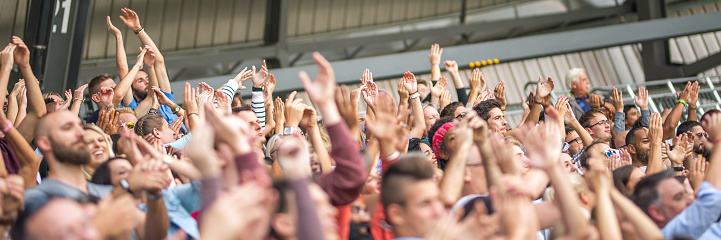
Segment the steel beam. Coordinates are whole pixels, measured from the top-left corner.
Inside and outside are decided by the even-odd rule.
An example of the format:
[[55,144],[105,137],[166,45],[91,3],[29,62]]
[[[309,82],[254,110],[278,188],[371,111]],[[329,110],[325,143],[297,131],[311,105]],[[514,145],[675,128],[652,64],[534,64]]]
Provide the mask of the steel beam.
[[[462,65],[468,62],[489,58],[497,58],[503,61],[512,61],[601,48],[688,35],[721,30],[721,12],[673,18],[668,18],[555,33],[457,46],[444,48],[444,54],[451,56]],[[387,55],[332,62],[336,76],[336,81],[340,83],[350,83],[356,81],[364,69],[368,68],[372,70],[376,79],[384,79],[399,76],[402,72],[409,71],[417,73],[429,73],[426,50]],[[317,71],[315,65],[276,69],[271,69],[279,83],[275,91],[285,92],[302,88],[297,76],[299,71],[305,71],[312,75]],[[219,87],[234,75],[219,76],[189,80],[191,84],[205,82],[215,87]],[[170,83],[175,92],[181,92],[185,82]]]
[[[468,33],[480,34],[504,32],[514,28],[522,29],[531,29],[535,26],[557,25],[565,21],[586,21],[626,13],[633,12],[632,6],[625,6],[588,10],[582,10],[566,13],[508,20],[454,25],[441,28],[418,30],[358,37],[347,37],[352,34],[342,32],[328,37],[316,36],[312,39],[286,39],[280,35],[276,44],[263,46],[262,42],[237,46],[223,46],[163,53],[166,60],[166,66],[176,68],[232,62],[240,60],[280,57],[280,55],[289,56],[293,54],[334,49],[355,48],[359,46],[405,40],[426,38],[436,36],[458,36]],[[86,81],[99,74],[115,72],[115,58],[84,61],[80,78]],[[286,0],[280,1],[279,11],[288,11],[287,4],[282,4]],[[130,60],[136,56],[129,56]],[[282,22],[288,20],[278,19]],[[278,28],[283,28],[282,23]]]

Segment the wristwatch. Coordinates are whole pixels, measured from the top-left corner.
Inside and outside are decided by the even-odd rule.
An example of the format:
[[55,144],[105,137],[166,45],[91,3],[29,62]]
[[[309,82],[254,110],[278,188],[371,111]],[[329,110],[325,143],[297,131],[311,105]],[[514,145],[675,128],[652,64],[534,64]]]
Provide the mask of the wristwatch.
[[252,89],[250,89],[254,92],[256,92],[260,91],[260,92],[264,91],[264,86],[260,86],[262,87],[252,87]]
[[283,130],[283,134],[285,135],[294,134],[298,132],[299,132],[299,130],[293,127],[288,126],[290,127],[285,127]]
[[162,193],[160,194],[153,194],[149,192],[146,191],[146,196],[148,200],[157,200],[163,197]]
[[131,194],[132,194],[134,193],[130,190],[130,186],[126,179],[121,179],[120,182],[121,187],[123,188]]
[[420,97],[420,93],[416,92],[412,94],[411,94],[409,98],[412,99],[414,99]]
[[158,111],[158,109],[154,108],[150,108],[148,112],[148,114],[156,114]]
[[181,109],[181,107],[179,105],[175,104],[171,109],[173,114],[177,114],[177,111],[178,113]]

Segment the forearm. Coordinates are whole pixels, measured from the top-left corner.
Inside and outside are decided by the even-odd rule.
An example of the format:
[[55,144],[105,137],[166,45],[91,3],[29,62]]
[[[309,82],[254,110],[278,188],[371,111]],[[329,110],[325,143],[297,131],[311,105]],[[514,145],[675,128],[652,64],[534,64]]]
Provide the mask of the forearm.
[[269,137],[273,135],[271,133],[274,128],[275,128],[276,124],[275,120],[273,116],[274,112],[274,108],[272,102],[266,102],[265,105],[265,115],[266,125],[264,129],[264,136],[265,136]]
[[596,221],[602,240],[611,240],[622,239],[620,227],[611,198],[609,194],[610,189],[597,191],[596,196],[597,202],[595,211]]
[[78,100],[73,99],[72,102],[71,108],[68,110],[72,113],[77,116],[78,114],[79,116],[80,107],[81,109],[82,102],[79,98]]
[[419,98],[415,98],[410,101],[410,103],[414,118],[413,129],[409,133],[410,137],[415,138],[421,138],[426,128],[422,106],[422,105]]
[[159,83],[159,87],[161,91],[168,92],[172,92],[169,81],[165,64],[164,57],[159,49],[150,37],[145,30],[137,34],[140,40],[143,45],[148,45],[152,49],[155,56],[155,60],[154,64],[158,75]]
[[581,206],[576,193],[570,183],[566,173],[562,170],[560,165],[555,165],[547,171],[550,178],[551,183],[555,191],[555,197],[557,200],[561,211],[562,217],[567,233],[573,239],[585,239],[588,233],[588,224],[581,211]]
[[19,111],[18,100],[17,102],[16,97],[15,97],[11,95],[8,100],[6,116],[9,121],[14,123],[15,124],[19,124],[16,121]]
[[154,200],[150,199],[147,199],[147,211],[145,223],[144,239],[164,239],[168,232],[170,221],[167,212],[167,210],[162,197]]
[[12,70],[12,64],[8,64],[11,66],[0,66],[0,96],[6,96],[7,94],[7,87],[9,83],[9,80],[10,74]]
[[314,126],[311,126],[306,129],[310,136],[312,146],[318,157],[318,161],[319,161],[322,173],[327,173],[332,172],[331,158],[323,142],[321,134],[318,125]]
[[697,109],[694,105],[692,108],[690,104],[688,109],[687,116],[687,121],[698,121]]
[[117,33],[119,34],[115,36],[116,44],[116,71],[117,75],[121,78],[125,77],[129,70],[128,68],[126,52],[124,46],[123,38],[121,33]]
[[682,103],[676,103],[676,104],[667,117],[663,123],[663,136],[662,140],[670,139],[674,135],[674,131],[680,120],[683,112],[684,106]]
[[623,213],[626,218],[635,228],[637,235],[646,240],[655,239],[663,239],[663,236],[660,230],[656,224],[628,198],[618,191],[614,189],[611,189],[611,198],[616,208]]
[[307,179],[291,179],[288,183],[293,192],[296,205],[297,213],[296,218],[298,226],[297,239],[300,240],[309,240],[324,239],[322,226],[320,222],[320,218],[316,209],[316,205],[311,197],[308,185]]
[[[35,186],[36,181],[35,179],[40,163],[40,158],[35,154],[34,150],[30,145],[26,139],[20,133],[17,129],[11,128],[5,136],[5,137],[10,143],[13,150],[16,156],[20,163],[20,171],[19,173],[23,178],[26,187],[31,186],[29,187]],[[0,123],[0,127],[4,128],[7,126],[6,123]]]
[[648,159],[648,165],[646,170],[646,174],[649,175],[663,171],[663,161],[661,157],[661,147],[662,141],[655,142],[654,140],[651,140]]
[[379,143],[377,139],[374,138],[367,142],[366,148],[364,149],[364,153],[371,159],[370,163],[371,164],[367,166],[367,174],[370,175],[374,169],[375,169],[378,164],[380,154]]
[[[438,81],[441,75],[440,68],[440,63],[436,64],[437,63],[432,63],[431,66],[431,81]],[[432,87],[432,85],[429,85],[428,88]]]
[[260,122],[261,127],[265,129],[266,112],[265,108],[263,95],[262,91],[253,91],[252,94],[251,100],[251,104],[252,110]]
[[15,118],[13,123],[18,125],[19,126],[23,121],[27,115],[27,105],[23,104],[18,108],[16,117]]
[[477,99],[481,91],[478,90],[472,87],[468,95],[467,101],[465,103],[466,108],[472,108],[475,100]]
[[524,108],[524,112],[522,118],[517,127],[517,128],[522,126],[524,124],[530,113],[530,109],[526,108],[525,110]]
[[592,144],[593,143],[593,139],[589,133],[584,129],[578,121],[574,118],[570,124],[571,126],[576,132],[579,136],[584,146],[588,146]]
[[721,147],[715,146],[712,150],[712,154],[709,163],[708,170],[705,176],[705,181],[707,181],[711,184],[718,189],[721,189]]
[[32,114],[39,118],[43,117],[46,113],[46,107],[38,81],[29,65],[25,66],[20,66],[20,69],[25,81],[27,91],[27,95],[28,105]]
[[451,158],[449,163],[446,168],[440,183],[441,199],[446,207],[447,208],[451,208],[460,197],[462,189],[465,166],[467,157],[471,147],[471,142],[466,143],[461,143],[461,144],[455,153]]
[[532,124],[529,126],[535,126],[537,122],[538,123],[543,107],[541,104],[535,103],[531,103],[531,109],[527,118],[525,122],[523,123],[528,124]]
[[113,104],[118,107],[121,101],[129,92],[132,84],[142,64],[135,64],[131,70],[121,80],[114,89]]
[[623,112],[619,112],[617,111],[614,115],[613,122],[614,120],[613,131],[616,133],[614,134],[619,134],[624,131],[625,131],[625,113]]
[[488,140],[482,142],[475,142],[479,149],[483,160],[482,162],[484,166],[485,173],[486,175],[487,185],[489,189],[493,186],[497,186],[499,182],[502,175],[500,168],[497,163],[497,159],[496,159],[490,146]]
[[147,115],[148,111],[153,107],[153,102],[155,98],[155,92],[153,91],[148,91],[148,92],[145,99],[144,99],[139,103],[138,104],[134,110],[136,114],[136,117],[139,119],[144,116]]

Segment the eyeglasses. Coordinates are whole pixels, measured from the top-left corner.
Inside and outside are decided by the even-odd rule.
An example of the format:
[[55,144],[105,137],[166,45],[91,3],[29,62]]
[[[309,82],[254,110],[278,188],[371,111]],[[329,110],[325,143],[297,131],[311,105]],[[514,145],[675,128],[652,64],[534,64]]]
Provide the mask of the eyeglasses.
[[577,137],[577,138],[571,140],[565,143],[572,144],[575,142],[579,144],[581,143],[580,138],[581,137]]
[[455,117],[459,119],[465,117],[467,115],[466,112],[463,112],[461,113]]
[[606,124],[610,126],[611,122],[608,120],[602,120],[588,127],[590,128],[594,127],[594,126],[602,124]]
[[701,133],[694,134],[698,137],[701,138],[708,138],[708,134],[705,132]]
[[126,128],[130,130],[134,129],[134,123],[132,122],[124,122],[126,123],[122,123],[121,126],[125,126]]

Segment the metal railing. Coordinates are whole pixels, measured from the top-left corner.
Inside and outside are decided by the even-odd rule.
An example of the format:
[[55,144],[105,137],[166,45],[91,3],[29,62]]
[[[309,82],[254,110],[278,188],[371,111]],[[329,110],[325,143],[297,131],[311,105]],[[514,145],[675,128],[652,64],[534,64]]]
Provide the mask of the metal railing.
[[[638,83],[599,87],[591,89],[592,93],[604,96],[604,100],[611,95],[611,89],[614,87],[623,92],[623,97],[624,105],[633,105],[636,94],[639,87],[645,87],[649,93],[649,109],[653,112],[661,112],[665,109],[670,109],[674,107],[677,101],[677,94],[684,89],[687,82],[698,81],[700,86],[699,97],[696,104],[699,117],[709,109],[721,109],[721,95],[718,94],[721,89],[716,87],[721,81],[721,76],[706,76],[702,77],[694,77],[680,78],[660,80]],[[516,109],[520,109],[520,104],[514,104],[512,108],[516,110],[508,111],[505,116],[510,119],[520,118],[524,111]],[[568,95],[570,91],[555,91],[551,93],[552,103],[555,103],[559,97]],[[536,82],[530,82],[524,85],[524,93],[531,87],[535,90]],[[512,121],[508,124],[518,124]]]

